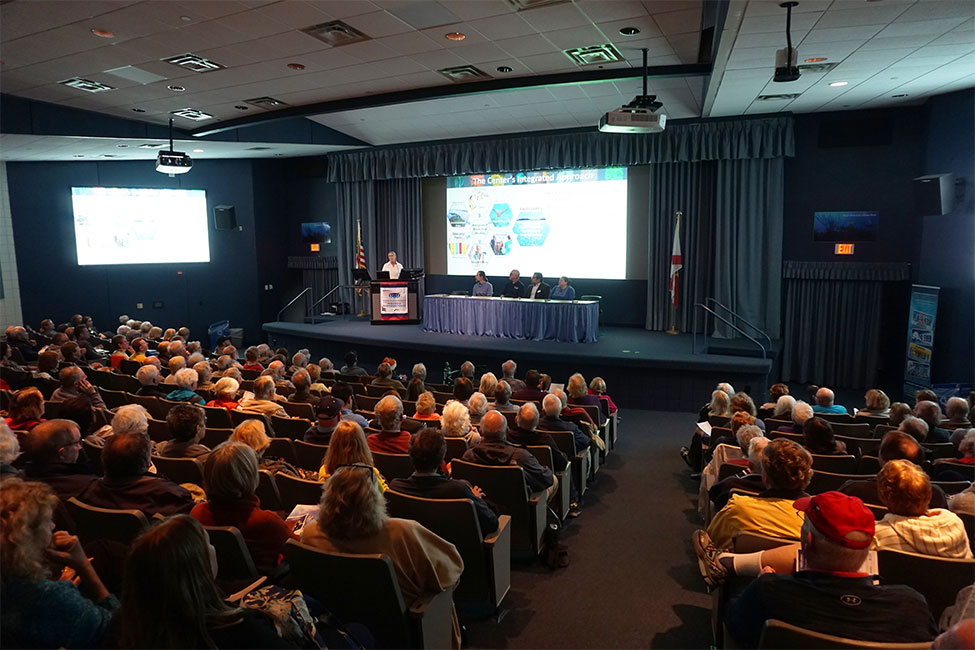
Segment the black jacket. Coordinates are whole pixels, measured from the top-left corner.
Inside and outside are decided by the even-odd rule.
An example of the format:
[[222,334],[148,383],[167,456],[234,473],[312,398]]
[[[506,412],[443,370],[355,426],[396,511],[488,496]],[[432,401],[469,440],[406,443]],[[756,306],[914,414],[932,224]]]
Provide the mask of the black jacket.
[[[548,299],[551,290],[551,286],[543,281],[539,285],[534,299]],[[530,281],[525,287],[523,297],[530,298],[533,285]]]
[[522,446],[547,446],[552,450],[554,469],[560,471],[566,467],[568,460],[555,441],[550,434],[537,431],[527,431],[520,428],[514,428],[508,431],[508,441],[514,444]]
[[409,478],[390,480],[389,488],[395,491],[412,496],[431,499],[455,499],[460,498],[469,499],[473,502],[480,525],[482,534],[487,535],[496,531],[498,527],[498,518],[484,500],[475,496],[469,483],[464,480],[450,479],[440,475],[426,475],[420,476],[413,474]]
[[520,279],[518,281],[513,283],[509,281],[503,285],[499,295],[503,297],[523,297],[525,286]]
[[478,445],[468,450],[461,459],[465,461],[484,465],[497,466],[517,465],[523,468],[528,491],[535,492],[546,490],[553,485],[553,474],[551,470],[540,465],[536,458],[527,450],[504,441],[489,439],[482,439]]

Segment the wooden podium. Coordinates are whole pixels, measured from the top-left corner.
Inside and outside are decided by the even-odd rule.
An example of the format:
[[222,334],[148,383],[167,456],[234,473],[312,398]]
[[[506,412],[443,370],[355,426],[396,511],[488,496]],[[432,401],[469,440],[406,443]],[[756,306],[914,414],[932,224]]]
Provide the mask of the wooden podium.
[[383,324],[413,324],[420,323],[422,319],[422,281],[414,279],[402,280],[374,280],[370,282],[371,305],[370,321],[372,325]]

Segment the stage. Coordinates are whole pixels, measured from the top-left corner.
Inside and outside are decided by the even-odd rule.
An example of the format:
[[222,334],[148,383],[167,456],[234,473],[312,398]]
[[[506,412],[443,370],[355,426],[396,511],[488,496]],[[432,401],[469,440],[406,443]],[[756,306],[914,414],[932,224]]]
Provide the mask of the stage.
[[[763,401],[768,382],[775,382],[771,372],[781,344],[775,340],[769,360],[750,354],[748,341],[733,340],[720,342],[722,354],[693,354],[691,334],[670,335],[636,328],[602,327],[596,343],[563,343],[425,332],[420,324],[373,326],[365,319],[338,317],[327,322],[312,324],[284,322],[270,322],[263,325],[267,342],[273,347],[286,347],[292,353],[300,348],[309,348],[314,361],[325,355],[341,368],[343,355],[352,348],[358,352],[361,366],[372,372],[384,356],[393,356],[398,362],[397,372],[409,375],[413,364],[420,361],[426,363],[429,381],[441,382],[445,363],[455,370],[465,360],[474,361],[480,373],[489,370],[500,376],[500,364],[509,357],[518,363],[518,377],[531,367],[550,374],[556,383],[564,383],[572,372],[581,372],[588,380],[598,375],[607,381],[609,392],[620,406],[659,410],[695,410],[708,399],[716,382],[727,381]],[[699,334],[698,344],[703,346],[704,338]]]

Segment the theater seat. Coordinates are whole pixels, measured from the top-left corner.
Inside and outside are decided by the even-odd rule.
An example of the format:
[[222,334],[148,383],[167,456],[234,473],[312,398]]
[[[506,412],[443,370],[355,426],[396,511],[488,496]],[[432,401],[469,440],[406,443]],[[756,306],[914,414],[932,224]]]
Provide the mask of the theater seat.
[[407,478],[413,473],[414,469],[409,454],[390,454],[374,451],[372,454],[375,466],[383,477],[388,481],[397,478]]
[[558,481],[558,488],[550,500],[549,503],[559,518],[564,521],[568,515],[570,504],[571,479],[566,474],[565,468],[554,468],[552,449],[546,445],[527,445],[526,449],[531,452],[542,466],[552,470]]
[[314,505],[320,502],[323,484],[316,481],[311,481],[294,477],[288,474],[279,472],[274,476],[282,510],[290,513],[297,504],[308,505]]
[[153,455],[152,461],[155,465],[159,474],[165,477],[171,481],[178,484],[187,483],[203,486],[203,463],[196,459],[192,458],[167,458]]
[[318,471],[323,463],[328,446],[305,442],[299,439],[292,442],[295,455],[295,464],[302,469],[314,471]]
[[972,578],[975,573],[975,559],[941,558],[894,550],[882,549],[877,551],[879,574],[886,584],[903,584],[912,587],[924,596],[935,619],[937,621],[946,607],[953,604],[958,591],[962,588],[972,584]]
[[98,539],[110,540],[126,545],[130,544],[138,535],[148,528],[148,521],[144,513],[138,510],[119,510],[102,508],[86,504],[74,497],[70,497],[67,502],[67,508],[70,515],[77,527],[78,534],[83,544]]
[[223,583],[241,581],[250,582],[257,578],[258,574],[251,555],[238,528],[231,526],[205,526],[211,545],[216,550],[218,572],[216,578]]
[[900,643],[860,641],[853,639],[830,635],[802,628],[774,619],[769,619],[765,624],[759,644],[759,648],[764,649],[798,650],[815,649],[830,650],[834,649],[877,650],[926,650],[932,647],[932,642]]
[[399,588],[392,562],[388,557],[381,555],[353,555],[324,552],[290,539],[285,546],[284,552],[291,569],[287,586],[300,589],[318,600],[345,625],[356,623],[366,626],[374,637],[376,648],[446,648],[452,645],[453,588],[449,588],[435,595],[423,597],[412,603],[406,603]]
[[828,491],[838,490],[845,483],[850,480],[875,480],[875,474],[845,474],[828,472],[816,469],[813,473],[810,483],[806,490],[807,494],[814,495]]

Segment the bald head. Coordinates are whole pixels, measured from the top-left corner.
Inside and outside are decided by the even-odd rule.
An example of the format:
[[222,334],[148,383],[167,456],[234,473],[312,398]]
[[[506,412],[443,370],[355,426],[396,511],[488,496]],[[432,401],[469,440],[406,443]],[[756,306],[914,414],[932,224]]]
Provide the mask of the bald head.
[[539,416],[538,410],[534,403],[529,402],[521,406],[518,412],[517,419],[518,427],[526,431],[534,431],[538,424]]
[[62,369],[59,374],[60,383],[62,388],[69,390],[71,389],[85,377],[84,372],[80,367],[74,366],[69,366]]
[[562,408],[562,403],[559,397],[553,394],[547,394],[542,402],[542,407],[546,416],[558,417],[560,415]]
[[29,438],[29,452],[31,460],[38,463],[73,463],[77,460],[80,449],[81,434],[78,425],[73,421],[62,419],[55,419],[42,422],[32,429]]
[[490,410],[482,418],[480,424],[480,432],[485,439],[504,440],[506,436],[507,428],[507,423],[506,419],[502,413],[498,411]]
[[833,391],[824,387],[817,390],[815,397],[817,405],[825,407],[833,406],[834,400],[834,395]]

